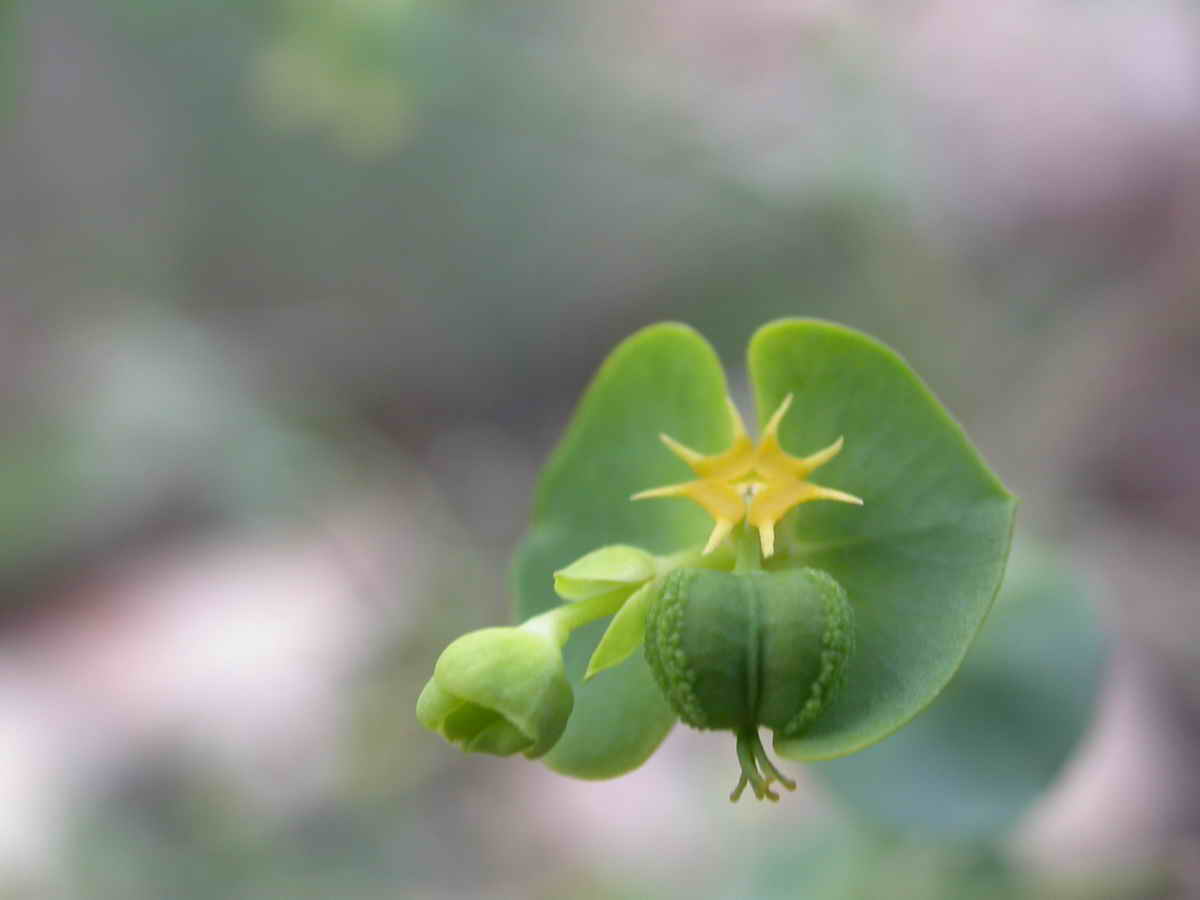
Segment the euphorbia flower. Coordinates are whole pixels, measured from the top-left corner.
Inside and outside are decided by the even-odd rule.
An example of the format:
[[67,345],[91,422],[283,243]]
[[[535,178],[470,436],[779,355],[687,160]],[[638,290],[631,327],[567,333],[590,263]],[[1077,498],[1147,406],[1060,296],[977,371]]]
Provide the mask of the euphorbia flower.
[[[773,672],[810,671],[819,704],[779,718],[774,747],[782,756],[802,760],[842,756],[881,740],[929,704],[953,674],[985,617],[1001,580],[1008,549],[1015,502],[926,387],[895,353],[865,335],[829,323],[790,319],[762,327],[750,344],[749,371],[765,428],[754,444],[729,400],[722,369],[709,344],[685,325],[652,325],[620,344],[601,367],[538,484],[531,529],[517,554],[512,572],[520,620],[537,619],[565,639],[564,658],[576,700],[564,733],[543,759],[556,771],[584,778],[612,777],[637,767],[654,751],[677,717],[638,649],[667,582],[675,592],[704,584],[706,617],[726,603],[737,619],[739,595],[756,604],[760,589],[676,573],[708,569],[756,578],[794,571],[817,574],[770,582],[772,599],[793,611],[788,592],[822,584],[822,594],[787,616],[819,615],[822,604],[844,596],[855,632],[844,641],[819,623],[788,625],[812,637],[794,643],[751,614],[751,640],[770,644]],[[743,775],[761,798],[777,774],[758,745],[759,686],[751,679],[752,695],[732,719],[710,708],[727,688],[681,687],[674,702],[700,703],[691,723],[736,722]],[[679,639],[686,643],[685,668],[659,663],[660,678],[697,677],[695,666],[721,674],[721,660],[699,658],[723,651],[701,631],[674,636],[677,619],[661,619],[655,653],[660,662]],[[838,657],[836,673],[818,663],[793,666],[787,653],[829,653],[853,643],[858,649]],[[696,504],[629,502],[634,497],[686,496]],[[695,478],[657,444],[659,435]],[[818,466],[830,488],[808,481]],[[783,449],[825,448],[794,457]],[[591,624],[612,615],[607,629]],[[734,679],[746,666],[730,664]]]
[[757,446],[748,437],[741,417],[732,399],[727,398],[734,434],[733,446],[723,453],[706,456],[680,443],[663,432],[660,439],[699,476],[699,480],[641,491],[633,495],[634,500],[664,497],[685,497],[696,502],[714,518],[716,524],[702,552],[707,556],[743,518],[759,531],[763,557],[771,557],[774,551],[774,529],[777,522],[797,504],[814,500],[831,500],[862,505],[862,498],[808,482],[808,476],[839,453],[843,445],[842,436],[827,447],[805,458],[796,458],[786,453],[779,444],[778,427],[794,398],[789,393],[768,423]]

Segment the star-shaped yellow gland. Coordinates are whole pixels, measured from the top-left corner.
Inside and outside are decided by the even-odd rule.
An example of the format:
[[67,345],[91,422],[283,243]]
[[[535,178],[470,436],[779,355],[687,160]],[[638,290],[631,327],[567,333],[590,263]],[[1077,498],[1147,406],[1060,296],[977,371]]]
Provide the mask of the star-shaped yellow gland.
[[703,553],[710,553],[744,517],[750,526],[758,528],[763,557],[770,557],[774,551],[774,528],[783,516],[799,503],[815,500],[831,500],[859,505],[863,503],[860,497],[809,482],[808,476],[839,453],[844,445],[841,437],[827,447],[807,457],[794,457],[783,451],[778,438],[778,427],[793,401],[790,393],[769,420],[757,445],[749,437],[737,408],[727,396],[734,433],[733,445],[722,453],[706,456],[681,444],[664,433],[660,439],[699,476],[698,480],[642,491],[632,496],[634,500],[661,497],[685,497],[701,505],[716,521]]

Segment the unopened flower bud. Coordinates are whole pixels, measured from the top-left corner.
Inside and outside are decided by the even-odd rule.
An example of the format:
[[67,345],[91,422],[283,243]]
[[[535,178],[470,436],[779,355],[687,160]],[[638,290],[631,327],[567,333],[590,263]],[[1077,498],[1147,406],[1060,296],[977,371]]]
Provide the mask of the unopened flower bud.
[[565,728],[573,706],[573,693],[564,670],[560,646],[547,634],[519,627],[495,627],[472,632],[453,641],[442,654],[417,703],[417,715],[422,724],[465,751],[507,756],[520,752],[530,759],[543,755],[556,743]]

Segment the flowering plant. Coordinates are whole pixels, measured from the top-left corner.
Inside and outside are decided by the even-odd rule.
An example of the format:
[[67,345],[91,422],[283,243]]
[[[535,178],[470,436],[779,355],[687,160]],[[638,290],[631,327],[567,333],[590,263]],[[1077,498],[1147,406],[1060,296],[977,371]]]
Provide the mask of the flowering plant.
[[[443,709],[422,695],[421,721],[467,749],[541,756],[557,772],[583,778],[608,778],[635,769],[651,755],[678,718],[696,727],[734,730],[742,772],[734,798],[749,784],[756,796],[775,799],[771,784],[791,785],[766,756],[757,729],[772,728],[776,753],[792,760],[816,760],[846,755],[884,739],[932,701],[952,677],[987,614],[1003,577],[1016,503],[944,408],[897,354],[864,334],[828,322],[783,319],[760,328],[749,345],[749,372],[763,426],[761,439],[752,440],[728,394],[721,365],[709,344],[686,325],[664,324],[645,328],[615,348],[594,378],[539,482],[531,527],[514,560],[513,583],[521,626],[553,639],[539,643],[537,667],[510,661],[493,669],[536,672],[523,680],[542,693],[515,701],[519,709],[549,709],[539,734],[501,729],[487,739],[456,738],[437,717]],[[553,659],[542,659],[545,646],[561,646],[574,706],[560,700]],[[455,662],[440,661],[429,691],[440,701],[457,668],[475,664],[459,652]],[[507,685],[521,695],[520,678]]]

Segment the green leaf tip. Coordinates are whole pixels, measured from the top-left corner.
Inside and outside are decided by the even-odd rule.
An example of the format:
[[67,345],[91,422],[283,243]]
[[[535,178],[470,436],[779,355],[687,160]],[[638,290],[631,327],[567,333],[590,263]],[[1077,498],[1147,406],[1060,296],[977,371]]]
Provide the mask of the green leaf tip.
[[614,616],[609,626],[605,631],[595,651],[589,660],[584,679],[589,680],[598,674],[623,662],[643,644],[647,614],[662,587],[662,579],[655,579],[643,585],[635,592]]

